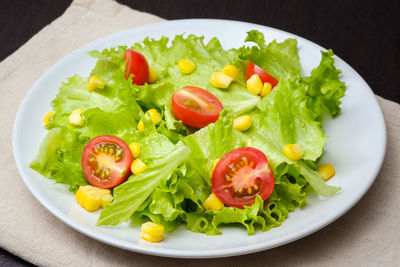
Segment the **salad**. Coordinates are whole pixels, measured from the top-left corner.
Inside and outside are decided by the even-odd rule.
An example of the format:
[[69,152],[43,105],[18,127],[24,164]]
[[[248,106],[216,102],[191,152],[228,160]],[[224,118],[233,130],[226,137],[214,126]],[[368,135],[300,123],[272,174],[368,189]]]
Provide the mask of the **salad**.
[[46,177],[67,185],[80,204],[89,211],[102,209],[96,225],[116,225],[129,221],[132,228],[142,223],[142,238],[154,242],[162,241],[163,231],[172,231],[182,223],[191,231],[213,235],[221,234],[221,225],[242,224],[250,236],[258,229],[266,231],[281,224],[295,208],[306,206],[306,195],[313,191],[324,197],[333,196],[340,188],[327,185],[324,180],[329,179],[335,172],[330,164],[319,165],[327,138],[322,128],[324,115],[337,116],[340,112],[340,98],[344,96],[346,86],[339,78],[340,71],[334,67],[333,51],[321,52],[321,62],[309,75],[303,77],[295,39],[288,39],[280,43],[275,41],[266,44],[263,33],[252,29],[245,39],[246,45],[237,49],[224,50],[216,37],[205,44],[202,37],[177,35],[172,41],[166,37],[156,40],[148,38],[130,47],[122,46],[87,53],[98,60],[89,77],[74,75],[64,82],[52,104],[53,110],[46,115],[43,121],[48,132],[40,147],[39,152],[30,167]]

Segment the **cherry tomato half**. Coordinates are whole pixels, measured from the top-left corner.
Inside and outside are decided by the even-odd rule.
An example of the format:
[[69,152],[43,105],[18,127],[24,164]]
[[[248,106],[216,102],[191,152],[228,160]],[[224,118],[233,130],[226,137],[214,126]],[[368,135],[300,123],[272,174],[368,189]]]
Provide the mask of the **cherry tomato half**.
[[201,88],[192,86],[185,86],[180,90],[175,92],[172,97],[172,108],[173,112],[177,119],[181,120],[185,124],[197,128],[201,128],[206,126],[211,123],[217,121],[220,113],[223,109],[221,102],[211,93]]
[[86,145],[83,151],[81,161],[83,173],[89,183],[100,188],[111,188],[116,186],[123,182],[128,177],[133,159],[131,152],[128,145],[124,141],[117,137],[109,135],[102,135],[94,138]]
[[132,79],[132,84],[142,85],[149,81],[149,67],[146,59],[141,53],[131,50],[132,49],[127,49],[123,57],[125,64],[123,69],[125,74],[125,78],[127,81],[131,73],[135,75]]
[[262,68],[255,64],[251,62],[248,62],[246,68],[246,79],[249,79],[252,75],[256,74],[259,75],[260,78],[263,84],[266,82],[270,83],[272,86],[273,89],[276,85],[280,82],[271,75],[262,69]]
[[212,179],[212,190],[217,197],[225,204],[233,207],[242,208],[245,206],[251,206],[255,201],[256,195],[259,194],[263,200],[267,199],[272,193],[274,186],[274,176],[271,170],[266,156],[260,150],[250,147],[244,147],[233,150],[220,159],[213,172]]

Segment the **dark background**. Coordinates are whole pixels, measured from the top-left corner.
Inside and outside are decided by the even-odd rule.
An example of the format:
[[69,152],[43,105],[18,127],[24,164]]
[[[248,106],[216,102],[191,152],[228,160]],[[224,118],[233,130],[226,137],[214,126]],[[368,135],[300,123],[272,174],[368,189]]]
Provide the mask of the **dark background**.
[[[181,0],[171,1],[165,0],[137,1],[120,0],[116,1],[135,9],[151,13],[166,19],[205,18],[213,18],[245,21],[277,28],[306,38],[326,48],[332,48],[335,53],[353,67],[366,81],[376,94],[400,103],[400,54],[399,29],[400,1],[374,1],[370,0],[360,1],[324,1],[320,0],[306,1],[284,1],[280,0],[266,1],[237,0],[229,1],[222,0],[208,1]],[[20,47],[45,26],[61,15],[70,4],[71,0],[39,0],[35,1],[27,0],[0,0],[0,62]],[[14,266],[27,265],[27,263],[0,248],[0,266]]]

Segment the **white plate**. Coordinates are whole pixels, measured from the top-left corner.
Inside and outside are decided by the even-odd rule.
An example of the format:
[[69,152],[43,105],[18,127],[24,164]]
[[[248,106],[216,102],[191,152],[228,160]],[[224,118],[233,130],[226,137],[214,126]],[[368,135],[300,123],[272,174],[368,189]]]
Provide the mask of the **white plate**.
[[147,36],[158,38],[164,35],[173,38],[176,34],[189,33],[205,36],[205,42],[216,35],[225,49],[242,46],[248,30],[256,29],[264,33],[267,42],[274,39],[281,41],[289,37],[298,39],[300,57],[305,76],[318,65],[321,57],[320,51],[325,49],[300,37],[272,28],[248,23],[219,20],[177,20],[142,26],[116,33],[93,42],[75,51],[61,60],[45,73],[34,85],[26,96],[20,108],[15,122],[13,136],[13,147],[15,159],[22,178],[27,186],[40,203],[59,219],[78,231],[95,239],[117,247],[142,253],[163,256],[187,258],[209,258],[244,254],[272,248],[296,240],[312,233],[331,223],[355,205],[371,186],[374,181],[383,161],[386,145],[386,132],[382,113],[372,91],[360,75],[341,59],[335,56],[335,65],[343,71],[341,79],[347,84],[346,95],[343,99],[341,116],[333,120],[327,117],[324,128],[329,136],[323,161],[333,164],[336,168],[336,175],[327,183],[342,187],[342,191],[330,198],[322,198],[312,194],[307,199],[309,205],[290,214],[288,218],[282,225],[267,232],[257,231],[255,235],[249,237],[243,228],[229,227],[223,228],[224,234],[219,236],[209,236],[188,231],[183,226],[171,233],[166,234],[165,239],[162,243],[156,244],[140,241],[140,229],[124,226],[114,227],[94,227],[99,212],[91,213],[87,212],[77,204],[73,196],[64,185],[54,184],[52,180],[46,179],[28,167],[37,152],[40,144],[46,133],[41,123],[42,116],[50,110],[49,102],[55,97],[62,82],[76,73],[87,77],[96,62],[85,53],[95,49],[99,50],[122,44],[130,44],[141,41]]

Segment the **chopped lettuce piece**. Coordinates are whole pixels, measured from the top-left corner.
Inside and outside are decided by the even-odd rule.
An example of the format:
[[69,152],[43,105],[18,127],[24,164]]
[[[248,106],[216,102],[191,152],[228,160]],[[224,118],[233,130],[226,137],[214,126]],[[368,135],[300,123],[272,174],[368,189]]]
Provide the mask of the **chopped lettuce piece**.
[[258,122],[258,131],[249,136],[253,140],[252,146],[261,150],[266,154],[272,167],[275,168],[279,165],[284,162],[292,164],[304,175],[311,186],[317,193],[323,196],[330,196],[337,192],[339,188],[326,185],[318,173],[310,168],[305,164],[301,162],[294,163],[283,154],[283,149],[286,144],[299,144],[304,152],[303,160],[308,160],[315,161],[321,157],[326,142],[326,138],[319,122],[314,120],[314,113],[307,107],[307,86],[297,80],[286,80],[280,82],[270,95],[257,105],[260,110],[260,119]]
[[251,136],[253,140],[253,146],[263,151],[267,156],[273,168],[283,162],[291,162],[283,153],[283,147],[287,144],[299,144],[304,152],[304,159],[309,160],[317,160],[322,154],[326,139],[319,123],[313,120],[313,113],[307,108],[307,95],[303,85],[296,80],[286,80],[280,82],[277,87],[273,90],[269,96],[263,99],[258,106],[260,113],[259,121],[257,123],[258,131]]
[[72,133],[65,128],[53,128],[48,133],[41,145],[38,153],[35,159],[31,162],[30,167],[44,176],[51,179],[54,179],[56,183],[62,183],[70,185],[70,190],[74,192],[78,189],[79,186],[89,184],[83,175],[80,161],[83,149],[87,141],[86,139],[80,139],[78,134]]
[[112,203],[106,206],[100,215],[98,220],[97,225],[116,225],[122,222],[127,221],[136,210],[150,195],[159,184],[162,181],[166,181],[170,176],[172,171],[178,167],[186,158],[190,152],[189,148],[179,143],[174,148],[169,154],[161,158],[154,160],[143,173],[135,176],[131,176],[128,181],[114,188],[114,199]]
[[335,68],[334,64],[333,51],[329,50],[328,52],[321,51],[322,56],[320,65],[312,71],[310,76],[302,78],[302,82],[308,85],[307,93],[309,97],[307,101],[307,105],[316,115],[318,121],[322,122],[323,116],[326,109],[334,117],[338,115],[341,110],[340,105],[341,101],[340,100],[344,95],[346,87],[344,83],[338,78],[341,71]]
[[297,49],[297,41],[294,39],[287,39],[283,42],[279,43],[274,40],[267,45],[265,44],[264,35],[260,32],[256,30],[248,31],[248,35],[245,41],[248,42],[254,42],[259,46],[248,47],[244,46],[239,49],[239,57],[243,60],[249,61],[257,65],[273,76],[275,79],[282,80],[291,77],[301,75],[301,67]]

